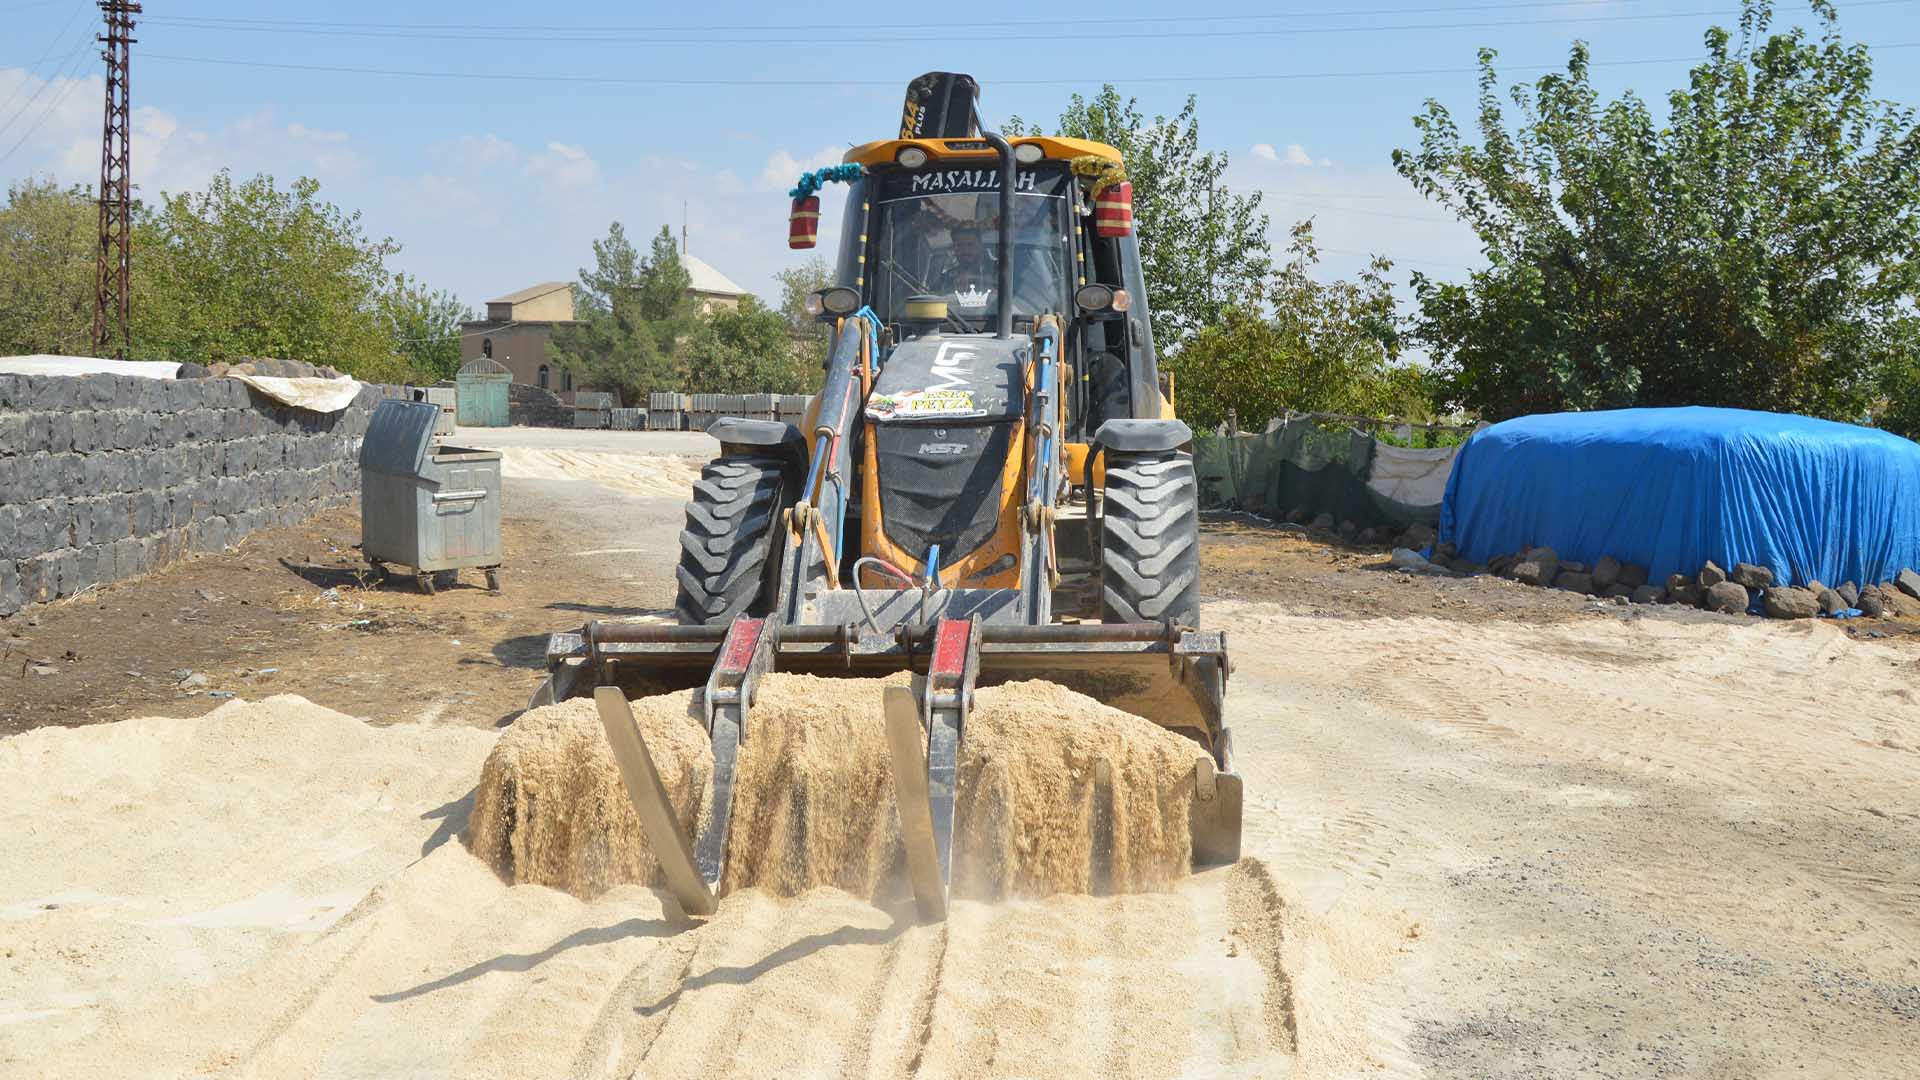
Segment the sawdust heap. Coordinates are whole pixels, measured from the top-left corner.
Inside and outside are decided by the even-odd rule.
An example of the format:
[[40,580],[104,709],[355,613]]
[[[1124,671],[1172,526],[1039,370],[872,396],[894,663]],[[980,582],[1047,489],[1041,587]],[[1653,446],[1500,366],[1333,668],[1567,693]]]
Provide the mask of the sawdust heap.
[[[664,885],[620,775],[593,700],[575,699],[526,712],[501,736],[483,766],[469,831],[469,848],[511,884],[544,884],[589,900],[620,884]],[[693,709],[693,690],[633,701],[633,712],[681,822],[691,835],[710,792],[712,759],[706,734]]]
[[887,685],[906,685],[905,673],[885,679],[843,679],[776,673],[763,677],[748,716],[748,731],[738,761],[724,888],[760,887],[787,896],[830,885],[876,903],[906,896],[905,857],[899,830],[884,723],[883,692]]
[[[978,690],[960,754],[952,886],[957,895],[984,900],[1072,892],[1138,892],[1162,889],[1189,872],[1191,857],[1190,813],[1195,791],[1192,766],[1204,753],[1196,743],[1146,720],[1045,681],[1027,681]],[[1110,835],[1110,858],[1096,858],[1096,837]]]
[[[954,892],[973,900],[1163,889],[1189,871],[1195,744],[1152,723],[1053,684],[1033,681],[979,690],[962,749],[955,814]],[[772,672],[759,685],[737,763],[723,893],[754,887],[787,897],[828,885],[880,905],[910,896],[884,724],[883,688],[908,683],[905,672],[887,679],[840,679]],[[544,884],[590,899],[619,884],[663,885],[591,701],[579,699],[527,712],[500,738],[482,773],[469,835],[469,847],[510,883]],[[690,691],[634,700],[634,712],[690,839],[710,799],[712,755]]]

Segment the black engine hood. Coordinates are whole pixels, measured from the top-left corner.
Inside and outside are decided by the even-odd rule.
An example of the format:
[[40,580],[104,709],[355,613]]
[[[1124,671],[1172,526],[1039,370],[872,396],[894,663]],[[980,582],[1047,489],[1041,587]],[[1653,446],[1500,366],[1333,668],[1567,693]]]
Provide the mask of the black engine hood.
[[1029,344],[1023,339],[1002,339],[989,335],[933,335],[911,339],[896,346],[876,381],[865,411],[868,419],[878,423],[952,423],[963,421],[990,423],[1018,418],[1024,407],[1024,372]]

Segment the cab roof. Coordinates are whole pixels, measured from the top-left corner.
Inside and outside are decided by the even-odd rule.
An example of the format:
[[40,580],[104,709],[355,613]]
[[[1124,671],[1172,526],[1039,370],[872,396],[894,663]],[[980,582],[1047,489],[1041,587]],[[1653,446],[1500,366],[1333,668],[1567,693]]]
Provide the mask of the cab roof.
[[[842,161],[864,165],[891,164],[903,148],[920,147],[934,160],[992,157],[997,156],[991,146],[980,138],[955,138],[951,139],[894,139],[871,142],[848,150]],[[1048,136],[1024,136],[1008,139],[1011,145],[1034,144],[1041,146],[1045,159],[1065,161],[1084,156],[1091,156],[1118,163],[1122,161],[1121,153],[1109,145],[1088,140]]]

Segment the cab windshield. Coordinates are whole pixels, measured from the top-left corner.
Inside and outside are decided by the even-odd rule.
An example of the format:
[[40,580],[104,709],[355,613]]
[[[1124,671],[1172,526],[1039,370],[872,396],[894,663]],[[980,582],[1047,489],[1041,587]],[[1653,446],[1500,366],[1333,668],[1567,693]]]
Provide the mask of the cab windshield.
[[[947,302],[947,329],[962,332],[986,331],[996,323],[1002,299],[998,294],[1000,197],[998,169],[990,165],[966,168],[943,167],[889,172],[878,182],[874,309],[886,322],[898,321],[910,296],[934,296]],[[1012,307],[1016,318],[1066,310],[1069,294],[1068,269],[1070,252],[1068,198],[1072,180],[1063,168],[1020,168],[1015,188]]]

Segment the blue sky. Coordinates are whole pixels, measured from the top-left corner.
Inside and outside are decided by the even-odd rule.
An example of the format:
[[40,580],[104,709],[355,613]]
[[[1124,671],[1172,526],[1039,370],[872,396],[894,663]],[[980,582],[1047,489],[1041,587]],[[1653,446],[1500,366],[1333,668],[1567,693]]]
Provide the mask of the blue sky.
[[[146,0],[133,69],[136,182],[147,195],[198,186],[217,168],[319,178],[326,198],[363,213],[367,229],[403,244],[393,264],[474,304],[538,281],[573,278],[611,219],[641,237],[686,217],[693,251],[752,291],[774,294],[773,272],[800,260],[785,247],[786,190],[801,170],[834,161],[847,145],[891,135],[905,82],[926,69],[968,71],[983,81],[983,117],[1055,118],[1069,95],[1111,80],[1151,112],[1175,112],[1188,93],[1198,94],[1203,143],[1231,155],[1230,185],[1265,192],[1277,245],[1294,219],[1313,215],[1327,276],[1352,274],[1372,251],[1437,277],[1458,277],[1478,259],[1472,235],[1412,192],[1390,167],[1391,149],[1414,144],[1409,118],[1433,96],[1470,121],[1475,49],[1492,45],[1510,76],[1530,78],[1563,61],[1572,39],[1592,44],[1596,83],[1607,97],[1631,87],[1656,100],[1681,82],[1708,25],[1736,25],[1738,5],[1730,0],[1601,0],[1548,4],[1518,0],[1363,0],[1349,5],[1157,4],[1116,0],[1073,7],[995,2],[878,6],[868,25],[834,24],[836,6],[720,1],[694,6],[578,0],[564,7],[497,3],[312,5]],[[80,0],[0,0],[0,178],[35,173],[89,184],[97,178],[102,90],[94,4]],[[1845,34],[1875,46],[1920,43],[1920,0],[1841,0]],[[1920,47],[1876,54],[1879,95],[1920,104]],[[1782,3],[1778,24],[1807,20],[1804,3]],[[838,236],[832,206],[822,234]]]

